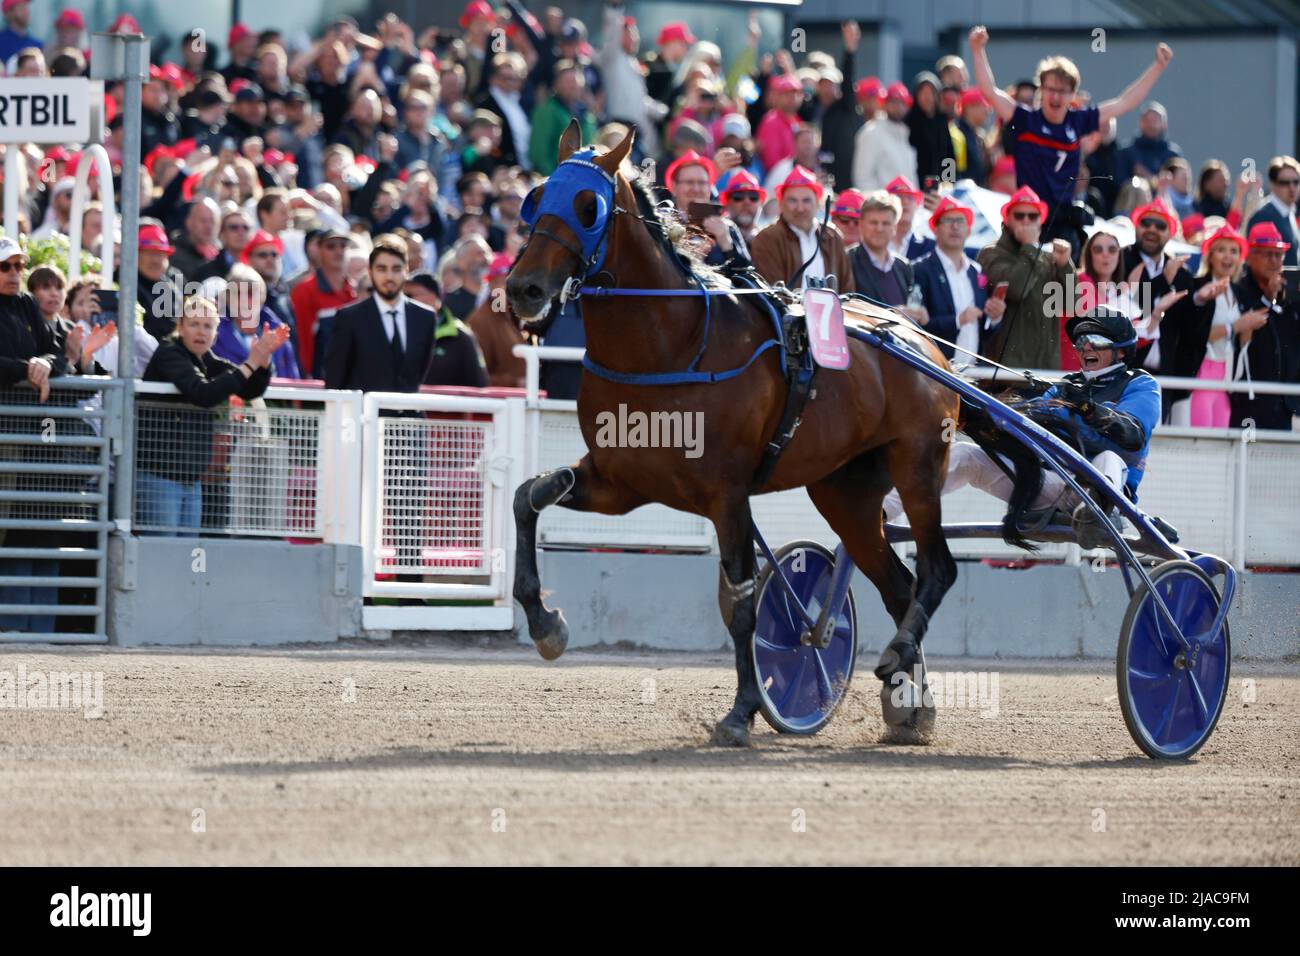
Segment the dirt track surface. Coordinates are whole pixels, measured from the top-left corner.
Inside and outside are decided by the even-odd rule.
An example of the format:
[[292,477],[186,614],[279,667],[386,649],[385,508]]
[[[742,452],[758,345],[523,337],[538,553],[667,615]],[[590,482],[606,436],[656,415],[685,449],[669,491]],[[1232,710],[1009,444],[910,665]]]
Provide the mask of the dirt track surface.
[[[1207,747],[1189,764],[1156,763],[1140,755],[1123,726],[1111,667],[1098,663],[931,660],[932,670],[998,671],[998,714],[941,708],[938,739],[929,747],[882,745],[876,681],[862,668],[845,709],[816,738],[779,737],[759,719],[749,751],[708,747],[710,724],[730,706],[734,679],[729,656],[575,652],[549,665],[528,650],[369,645],[340,649],[253,651],[0,648],[0,672],[98,671],[103,673],[103,717],[87,720],[79,710],[0,709],[0,864],[1077,864],[1297,864],[1300,854],[1300,666],[1237,664],[1221,724]],[[1243,702],[1243,678],[1254,680],[1254,703]]]

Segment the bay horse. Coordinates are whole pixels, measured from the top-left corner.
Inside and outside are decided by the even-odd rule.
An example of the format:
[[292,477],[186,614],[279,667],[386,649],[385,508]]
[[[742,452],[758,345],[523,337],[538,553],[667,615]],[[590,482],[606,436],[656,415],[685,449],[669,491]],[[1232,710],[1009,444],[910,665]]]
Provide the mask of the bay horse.
[[[619,171],[632,146],[633,130],[614,148],[583,147],[576,121],[560,136],[557,172],[528,196],[522,214],[533,229],[506,282],[507,305],[526,328],[542,328],[577,287],[595,282],[627,290],[683,290],[682,297],[583,297],[587,357],[576,408],[588,453],[575,463],[521,483],[514,500],[518,552],[513,590],[542,658],[555,660],[565,650],[569,630],[561,612],[544,606],[537,567],[536,528],[539,511],[551,505],[618,516],[651,502],[708,518],[715,528],[721,559],[718,596],[722,618],[734,643],[737,689],[732,707],[714,728],[714,744],[746,746],[760,701],[751,651],[754,630],[756,561],[749,496],[802,487],[846,547],[855,565],[873,582],[898,629],[874,670],[887,691],[896,672],[912,673],[928,623],[957,574],[942,530],[940,496],[960,403],[956,393],[852,337],[850,369],[820,372],[796,432],[768,478],[755,488],[754,478],[783,413],[788,384],[772,341],[774,328],[752,296],[728,295],[729,281],[695,262],[682,260],[645,187]],[[651,418],[652,413],[703,413],[702,453],[693,458],[666,447],[612,447],[597,441],[597,416],[622,406]],[[884,538],[882,499],[896,485],[917,545],[916,579]],[[936,364],[949,367],[941,351],[916,331],[895,324],[892,330]],[[897,321],[883,309],[850,300],[845,311],[860,322]],[[886,705],[887,722],[916,724],[920,709],[892,713]],[[641,378],[659,372],[662,381]]]

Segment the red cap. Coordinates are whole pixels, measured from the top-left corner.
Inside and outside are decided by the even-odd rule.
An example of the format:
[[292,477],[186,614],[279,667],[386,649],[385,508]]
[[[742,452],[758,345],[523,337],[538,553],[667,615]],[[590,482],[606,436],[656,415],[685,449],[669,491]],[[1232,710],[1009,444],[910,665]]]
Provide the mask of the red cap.
[[767,197],[766,192],[761,186],[757,178],[751,173],[743,169],[739,169],[728,179],[726,188],[721,194],[721,200],[724,204],[730,201],[730,194],[739,191],[756,191],[759,195],[759,203],[765,202]]
[[904,176],[897,176],[885,186],[885,190],[891,194],[900,196],[909,195],[916,201],[920,203],[923,199],[923,193],[919,190]]
[[64,147],[55,145],[45,152],[45,159],[52,162],[66,162],[70,155]]
[[665,175],[665,183],[671,191],[676,173],[682,168],[693,165],[698,165],[705,169],[711,182],[716,178],[716,168],[711,159],[694,150],[689,150],[668,166]]
[[1201,242],[1202,259],[1208,259],[1212,246],[1219,241],[1226,240],[1234,242],[1238,246],[1242,259],[1248,254],[1248,247],[1246,239],[1230,226],[1224,224]]
[[1017,206],[1026,205],[1032,206],[1038,210],[1041,220],[1046,220],[1048,212],[1046,203],[1042,201],[1036,192],[1027,186],[1021,186],[1001,209],[1002,221],[1006,223],[1012,209]]
[[874,76],[870,76],[857,82],[854,88],[857,99],[883,99],[884,88],[879,78]]
[[234,45],[247,37],[255,35],[251,29],[246,25],[242,23],[236,23],[231,28],[228,34],[228,47],[233,47]]
[[657,45],[662,46],[673,41],[680,41],[692,46],[698,41],[686,23],[675,21],[664,25],[657,38]]
[[961,92],[960,101],[962,108],[975,105],[989,106],[989,103],[982,93],[978,88],[971,87],[966,89]]
[[272,148],[267,148],[263,150],[263,158],[266,165],[272,167],[280,165],[285,160],[285,154],[279,150]]
[[153,224],[147,224],[140,227],[138,233],[138,248],[142,251],[157,251],[169,254],[174,251],[163,228]]
[[490,5],[484,0],[471,0],[466,6],[459,19],[459,24],[462,28],[466,28],[476,19],[484,19],[495,26],[496,18]]
[[143,165],[148,172],[152,175],[156,164],[159,159],[166,158],[176,158],[176,154],[173,147],[164,144],[160,144],[150,151],[143,159]]
[[499,278],[508,274],[513,264],[513,258],[508,252],[499,252],[493,256],[489,266],[488,275],[489,279]]
[[913,102],[911,94],[905,85],[900,82],[896,82],[889,85],[885,93],[885,99],[893,98],[902,100],[905,105],[910,108]]
[[788,92],[795,91],[802,92],[802,85],[796,76],[789,74],[781,74],[773,77],[769,84],[769,89],[775,92]]
[[778,200],[783,199],[786,191],[792,188],[809,188],[813,190],[818,201],[822,200],[823,192],[823,187],[812,172],[803,166],[796,164],[783,182],[774,189]]
[[85,21],[83,16],[78,10],[72,9],[66,9],[59,14],[55,22],[55,27],[58,28],[66,27],[80,29],[85,29]]
[[990,178],[994,178],[1010,174],[1015,176],[1015,162],[1013,156],[1004,155],[995,162]]
[[261,246],[269,245],[274,247],[283,256],[284,248],[283,242],[275,234],[263,229],[258,229],[246,244],[240,255],[240,261],[246,265],[249,261],[253,250]]
[[125,13],[120,15],[115,19],[107,32],[114,33],[143,34],[138,22],[134,17]]
[[1131,220],[1135,225],[1140,223],[1141,219],[1147,216],[1155,216],[1165,219],[1171,236],[1176,233],[1179,225],[1178,219],[1174,212],[1160,199],[1156,199],[1148,203],[1137,207],[1131,214]]
[[1249,231],[1249,247],[1254,248],[1266,248],[1279,249],[1284,251],[1290,248],[1290,243],[1286,242],[1274,223],[1266,221],[1255,224]]
[[836,197],[831,211],[833,216],[837,216],[855,219],[861,219],[861,208],[866,195],[855,189],[849,189],[843,191]]
[[973,228],[974,215],[973,210],[945,195],[940,201],[933,211],[929,220],[930,230],[935,231],[939,221],[944,215],[955,212],[961,213],[966,220],[968,228]]
[[1196,234],[1203,229],[1205,218],[1201,213],[1193,213],[1182,220],[1181,225],[1182,233],[1185,238]]

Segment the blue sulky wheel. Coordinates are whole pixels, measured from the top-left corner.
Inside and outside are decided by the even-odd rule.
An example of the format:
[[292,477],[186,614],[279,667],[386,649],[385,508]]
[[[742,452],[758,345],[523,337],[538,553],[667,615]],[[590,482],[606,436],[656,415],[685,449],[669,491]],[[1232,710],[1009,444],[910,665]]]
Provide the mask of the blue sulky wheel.
[[[816,734],[829,720],[847,691],[853,672],[857,648],[856,611],[851,591],[846,594],[829,644],[825,649],[803,644],[800,638],[807,625],[768,565],[758,579],[753,656],[764,718],[778,732],[806,735]],[[814,621],[829,595],[834,559],[828,549],[812,541],[794,541],[774,552],[783,573]]]
[[1227,618],[1216,632],[1211,633],[1220,605],[1220,595],[1208,575],[1190,561],[1172,560],[1158,565],[1150,574],[1152,583],[1191,646],[1186,649],[1161,613],[1145,583],[1140,582],[1131,599],[1121,629],[1117,658],[1118,695],[1125,722],[1135,742],[1149,757],[1165,759],[1189,758],[1209,739],[1220,716],[1228,688],[1231,648]]

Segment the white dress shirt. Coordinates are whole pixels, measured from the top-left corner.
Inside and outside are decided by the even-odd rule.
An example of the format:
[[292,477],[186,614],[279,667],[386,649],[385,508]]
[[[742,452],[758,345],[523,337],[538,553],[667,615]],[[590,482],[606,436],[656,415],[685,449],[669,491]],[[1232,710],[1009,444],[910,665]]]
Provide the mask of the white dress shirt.
[[959,262],[954,263],[950,257],[940,249],[935,251],[942,266],[948,283],[954,306],[954,313],[958,320],[956,344],[969,352],[959,352],[956,361],[971,361],[973,353],[978,353],[980,324],[978,320],[962,325],[959,320],[962,312],[975,304],[975,291],[967,274],[967,269],[972,263],[968,260],[963,251],[959,251]]
[[[405,307],[406,297],[401,293],[395,303],[387,303],[376,292],[372,296],[379,311],[387,339],[392,343],[395,320],[396,327],[400,332],[403,349],[408,351],[410,343],[407,330]],[[396,312],[395,318],[391,313]]]
[[801,288],[807,288],[809,277],[824,278],[826,274],[826,266],[817,239],[817,229],[815,225],[812,230],[805,232],[787,221],[787,224],[797,237],[800,245],[800,263],[807,261],[811,255],[813,259],[801,275]]

